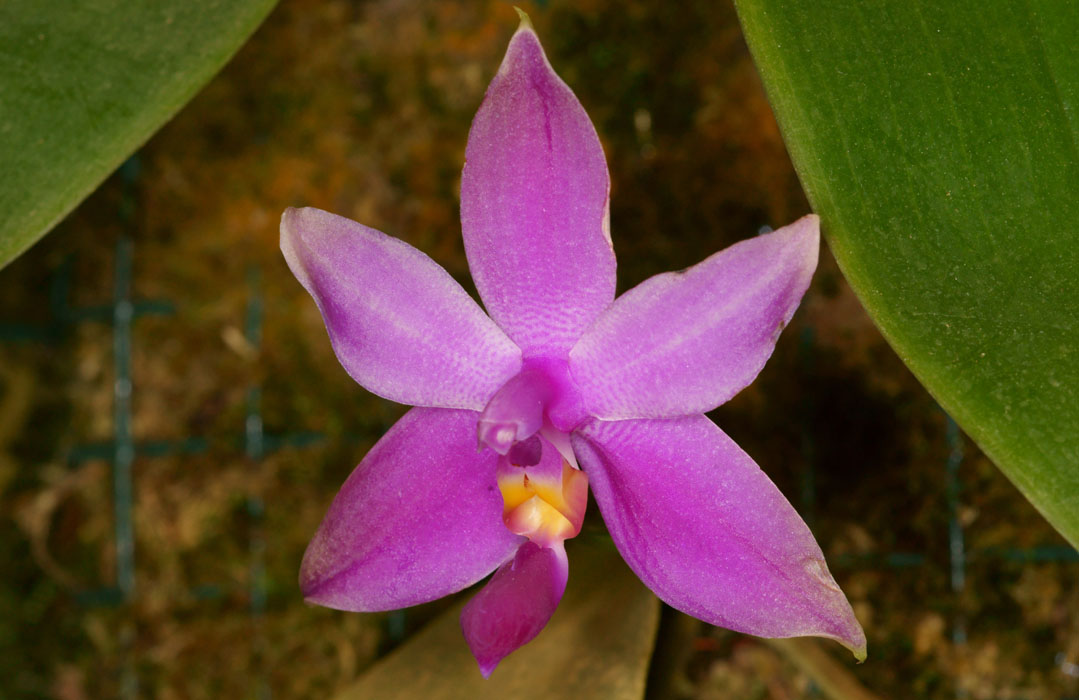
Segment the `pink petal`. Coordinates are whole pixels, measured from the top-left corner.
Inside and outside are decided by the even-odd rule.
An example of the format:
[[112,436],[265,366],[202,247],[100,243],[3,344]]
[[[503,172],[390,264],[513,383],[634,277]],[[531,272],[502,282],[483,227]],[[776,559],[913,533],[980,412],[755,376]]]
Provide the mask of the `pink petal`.
[[509,532],[503,523],[503,501],[496,482],[496,454],[475,451],[475,427],[478,413],[416,407],[403,416],[367,455],[343,485],[306,552],[301,567],[300,584],[307,601],[328,607],[356,611],[392,610],[433,600],[470,586],[510,558],[523,539]]
[[537,636],[552,616],[565,590],[568,574],[568,564],[564,549],[561,545],[551,548],[541,547],[528,541],[520,547],[515,558],[498,569],[493,578],[462,610],[461,623],[463,633],[484,677],[488,677],[502,659]]
[[609,234],[608,213],[609,178],[599,139],[581,104],[549,65],[535,32],[523,25],[513,38],[471,127],[461,185],[462,224],[465,248],[476,286],[490,315],[527,354],[565,355],[593,319],[613,300],[615,287],[615,258]]
[[809,284],[819,254],[819,218],[811,214],[778,231],[740,242],[683,271],[656,275],[624,294],[597,320],[570,353],[570,367],[589,412],[602,419],[659,418],[704,413],[727,401],[755,378],[771,354],[779,334],[791,318]]
[[656,595],[673,607],[712,624],[764,637],[820,636],[832,638],[850,648],[859,659],[865,657],[865,637],[846,598],[830,574],[822,554],[809,529],[772,482],[738,446],[707,418],[699,416],[662,420],[597,421],[584,427],[574,438],[574,445],[609,531],[627,564]]
[[387,399],[407,404],[451,408],[482,409],[494,392],[521,367],[521,352],[441,266],[410,245],[350,220],[314,208],[288,209],[281,220],[281,249],[294,275],[314,298],[324,318],[337,357],[348,373],[366,389]]

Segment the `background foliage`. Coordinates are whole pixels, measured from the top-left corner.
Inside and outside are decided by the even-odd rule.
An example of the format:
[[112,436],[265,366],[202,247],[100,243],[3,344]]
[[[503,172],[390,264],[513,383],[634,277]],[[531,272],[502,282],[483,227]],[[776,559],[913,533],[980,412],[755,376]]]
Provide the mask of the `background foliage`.
[[924,384],[1070,542],[1079,543],[1079,126],[1079,49],[1079,14],[1073,4],[1042,0],[844,3],[791,0],[738,0],[740,16],[798,172],[844,274],[893,347]]
[[185,103],[224,65],[270,10],[276,0],[186,0],[182,2],[130,2],[126,0],[97,0],[71,3],[52,0],[6,0],[0,4],[0,155],[0,269],[47,232]]

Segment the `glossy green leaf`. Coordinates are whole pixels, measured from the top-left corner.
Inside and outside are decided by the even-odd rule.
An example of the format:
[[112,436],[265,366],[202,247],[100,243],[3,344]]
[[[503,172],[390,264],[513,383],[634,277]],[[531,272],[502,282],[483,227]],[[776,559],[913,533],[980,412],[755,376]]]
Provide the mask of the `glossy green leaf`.
[[547,627],[532,641],[503,660],[488,680],[484,680],[463,638],[458,618],[464,601],[450,609],[404,645],[367,671],[356,683],[336,696],[336,700],[415,700],[473,700],[477,698],[510,698],[514,700],[547,700],[551,698],[587,698],[593,700],[639,700],[644,696],[645,683],[659,618],[659,601],[630,571],[613,547],[588,546],[576,541],[569,548],[570,574],[566,593]]
[[201,88],[237,50],[273,6],[275,0],[91,0],[1,0],[0,5],[0,268],[47,232]]
[[796,168],[842,270],[889,342],[932,394],[1071,543],[1079,544],[1079,41],[1079,10],[1074,3],[1051,0],[920,0],[853,2],[845,0],[737,0],[739,15]]

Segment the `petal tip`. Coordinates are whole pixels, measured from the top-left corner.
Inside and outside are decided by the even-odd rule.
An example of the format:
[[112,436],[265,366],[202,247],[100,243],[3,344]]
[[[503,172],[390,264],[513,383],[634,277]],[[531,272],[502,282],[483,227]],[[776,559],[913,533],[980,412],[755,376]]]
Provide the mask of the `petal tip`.
[[279,245],[294,272],[293,257],[298,265],[300,263],[298,247],[307,247],[309,239],[305,240],[305,231],[309,231],[313,227],[317,227],[319,223],[316,219],[319,214],[326,215],[327,213],[312,207],[287,207],[281,216]]
[[511,39],[498,73],[502,75],[513,73],[521,73],[525,75],[535,75],[537,70],[557,76],[547,57],[540,40],[528,15],[521,10],[515,7],[521,19],[519,25]]
[[844,644],[852,653],[858,663],[864,662],[867,657],[867,640],[864,631],[855,618],[854,623],[856,631],[851,636],[851,644]]
[[311,207],[287,207],[282,214],[280,228],[283,235],[286,231],[293,232],[301,221],[299,221],[307,212],[316,211],[320,211]]
[[312,287],[310,276],[304,264],[300,249],[304,247],[302,240],[302,227],[299,220],[302,215],[303,209],[287,207],[282,215],[280,225],[279,248],[287,264],[303,287],[310,291]]
[[768,235],[777,236],[776,241],[783,241],[783,248],[792,259],[800,260],[803,267],[811,273],[818,263],[820,243],[820,216],[810,213]]
[[815,214],[811,213],[804,216],[787,226],[795,236],[809,240],[819,240],[820,234],[820,217]]
[[293,207],[289,207],[284,210],[281,217],[280,226],[281,244],[284,248],[286,236],[290,235],[295,227],[295,220],[298,215],[299,210]]
[[327,607],[333,607],[329,602],[326,593],[326,585],[333,577],[327,576],[324,568],[319,566],[320,561],[325,561],[321,555],[320,540],[320,533],[317,533],[309,544],[302,559],[298,579],[298,583],[301,594],[307,603]]
[[861,664],[867,659],[867,641],[864,632],[859,625],[856,632],[847,639],[841,639],[837,637],[835,639],[852,653],[857,663]]
[[841,593],[842,603],[846,610],[845,619],[838,625],[838,629],[834,628],[827,632],[822,632],[817,635],[834,640],[850,651],[859,665],[867,659],[867,640],[864,632],[845,597]]
[[301,576],[300,585],[300,590],[303,600],[306,604],[316,606],[333,609],[349,609],[353,611],[361,611],[357,606],[346,606],[341,603],[337,597],[326,592],[326,580],[306,581],[306,583]]
[[528,14],[523,10],[520,7],[514,6],[514,9],[519,17],[519,26],[517,30],[518,32],[523,31],[534,31],[534,27]]

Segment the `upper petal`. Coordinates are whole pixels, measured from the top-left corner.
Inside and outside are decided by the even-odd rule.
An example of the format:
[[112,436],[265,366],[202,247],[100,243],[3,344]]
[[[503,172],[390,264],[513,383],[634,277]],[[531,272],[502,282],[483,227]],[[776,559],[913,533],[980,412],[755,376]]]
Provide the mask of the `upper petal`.
[[507,560],[524,539],[510,533],[502,522],[503,501],[496,482],[496,455],[490,451],[476,452],[475,429],[478,413],[443,409],[415,408],[406,413],[366,456],[343,485],[303,557],[299,585],[308,601],[332,608],[357,611],[390,610],[433,600],[470,586]]
[[735,443],[703,415],[663,420],[594,421],[574,436],[574,445],[609,531],[627,563],[648,587],[671,606],[709,623],[764,637],[825,636],[839,641],[864,659],[865,637],[846,598],[830,574],[822,554],[809,529],[772,482]]
[[680,416],[706,412],[730,399],[755,378],[771,354],[779,334],[794,313],[817,264],[819,244],[819,218],[811,214],[782,229],[735,244],[685,271],[656,275],[619,297],[585,334],[570,353],[570,369],[590,413],[605,420]]
[[348,219],[313,208],[287,209],[281,222],[281,248],[289,267],[319,306],[338,360],[355,380],[370,391],[388,399],[406,404],[452,408],[481,409],[500,385],[520,370],[521,352],[444,269],[420,251],[399,240]]
[[493,577],[462,610],[461,623],[463,633],[484,677],[488,677],[503,658],[536,637],[551,618],[565,590],[568,574],[568,564],[565,551],[561,543],[551,548],[538,546],[530,541],[520,547],[514,559],[498,569]]
[[615,258],[609,234],[608,211],[609,178],[601,145],[592,123],[571,90],[553,71],[533,30],[523,24],[511,41],[505,57],[471,126],[461,184],[461,207],[464,244],[476,286],[490,315],[527,354],[564,355],[596,316],[614,299]]

